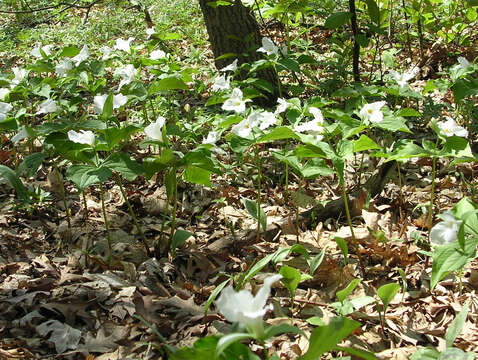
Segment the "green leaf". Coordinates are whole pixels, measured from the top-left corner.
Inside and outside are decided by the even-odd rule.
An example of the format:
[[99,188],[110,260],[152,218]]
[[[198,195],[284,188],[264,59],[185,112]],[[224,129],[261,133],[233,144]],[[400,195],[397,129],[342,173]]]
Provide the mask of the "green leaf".
[[247,271],[244,276],[244,279],[237,285],[241,285],[245,283],[246,283],[253,277],[261,270],[270,262],[273,260],[276,255],[276,253],[272,253],[264,257],[256,263],[249,269]]
[[260,137],[256,142],[259,143],[265,143],[272,142],[277,140],[292,139],[299,139],[299,137],[294,131],[287,127],[283,126],[278,126],[280,127],[275,127],[273,130],[266,134]]
[[105,140],[110,150],[114,148],[120,141],[127,140],[129,136],[137,132],[141,129],[139,126],[133,125],[129,125],[124,127],[118,128],[114,127],[110,127],[104,130]]
[[39,152],[41,153],[36,153],[26,156],[25,157],[22,162],[19,166],[17,171],[19,175],[22,175],[26,173],[26,177],[31,177],[35,175],[38,169],[41,165],[47,156],[47,154],[43,153]]
[[230,334],[222,336],[217,344],[217,345],[215,353],[216,357],[220,356],[225,350],[227,347],[236,342],[243,341],[241,340],[250,339],[254,337],[250,334],[246,333],[232,333]]
[[175,76],[172,76],[157,80],[150,85],[148,92],[149,95],[153,95],[157,93],[162,91],[177,90],[187,90],[188,88],[187,86],[181,78]]
[[366,0],[368,13],[371,19],[375,24],[379,25],[380,21],[380,12],[379,8],[377,4],[374,0]]
[[395,113],[395,116],[400,117],[421,117],[422,115],[420,112],[414,109],[410,108],[405,108],[401,109]]
[[67,169],[66,173],[66,177],[76,185],[80,192],[92,185],[104,182],[106,180],[112,176],[111,171],[106,167],[102,166],[98,168],[94,166],[88,165],[72,165]]
[[306,336],[303,330],[299,329],[298,327],[287,324],[280,324],[278,325],[274,325],[270,326],[265,329],[265,339],[266,339],[280,335],[286,333],[296,334],[299,335]]
[[257,220],[258,218],[259,212],[260,210],[260,220],[261,226],[265,232],[267,228],[267,218],[263,210],[262,209],[258,209],[257,202],[246,198],[242,198],[243,203],[245,207],[248,212],[253,218]]
[[468,313],[469,299],[463,307],[456,317],[449,326],[445,335],[446,344],[447,348],[452,347],[454,342],[457,337],[461,332],[466,321]]
[[117,172],[122,175],[125,179],[129,181],[133,181],[138,176],[142,175],[144,172],[144,168],[138,163],[134,160],[130,158],[128,154],[124,153],[113,153],[104,161],[103,166],[107,167],[111,170]]
[[104,104],[102,112],[102,116],[104,119],[108,119],[112,117],[113,113],[113,93],[109,93],[109,94]]
[[406,122],[404,118],[388,116],[384,118],[382,122],[374,124],[378,127],[382,129],[387,130],[392,132],[399,131],[410,133],[411,133],[406,124]]
[[278,62],[278,71],[284,70],[288,70],[292,72],[300,73],[301,72],[300,69],[298,62],[293,59],[287,57],[285,58],[281,58]]
[[433,290],[437,283],[449,273],[460,269],[475,257],[476,249],[475,251],[476,241],[468,241],[466,245],[467,247],[464,251],[459,244],[455,242],[440,246],[436,248],[432,256],[433,257],[432,274],[430,284],[430,289]]
[[79,54],[80,51],[81,50],[76,47],[72,46],[67,46],[69,47],[64,47],[58,56],[61,57],[73,57]]
[[459,219],[463,220],[465,228],[465,232],[469,233],[469,234],[477,236],[478,234],[478,218],[476,213],[477,207],[469,198],[465,197],[458,202],[453,208],[455,217]]
[[430,348],[422,348],[418,350],[412,355],[411,354],[410,360],[436,360],[440,356],[440,352],[433,348],[429,347]]
[[380,149],[380,145],[379,147],[372,139],[365,135],[361,135],[361,137],[353,142],[353,152],[357,152],[374,149]]
[[349,12],[338,12],[331,14],[326,20],[324,26],[328,29],[333,29],[337,28],[346,24],[349,19],[351,19],[351,13]]
[[313,330],[310,338],[308,351],[302,356],[298,358],[301,360],[316,360],[323,354],[331,350],[339,343],[343,340],[354,330],[360,326],[360,323],[343,317],[336,317],[331,319],[328,325],[324,326],[320,326]]
[[356,287],[361,281],[361,279],[353,279],[345,288],[341,290],[336,292],[336,295],[339,301],[342,302],[344,301],[346,297],[350,295]]
[[311,257],[310,256],[307,250],[303,245],[299,244],[294,244],[289,250],[289,254],[294,252],[295,253],[299,254],[305,257],[306,261],[307,260]]
[[230,279],[227,279],[221,283],[212,291],[205,304],[204,308],[204,312],[206,315],[209,308],[213,301],[215,301],[215,300],[219,294],[223,289],[230,281]]
[[0,164],[0,178],[4,178],[14,189],[16,193],[17,197],[23,201],[28,201],[30,196],[28,189],[24,186],[22,182],[18,176],[13,170],[6,166]]
[[352,348],[350,347],[337,346],[333,349],[337,351],[342,351],[354,356],[354,358],[355,358],[366,360],[375,360],[378,358],[372,353],[364,350]]
[[184,180],[189,182],[191,183],[203,185],[209,187],[211,187],[211,173],[209,170],[203,169],[203,168],[191,165],[189,165],[185,167],[183,174],[183,176]]
[[291,297],[294,297],[295,292],[299,283],[300,283],[301,279],[301,275],[300,271],[294,268],[287,265],[283,265],[278,273],[282,275],[282,277],[281,281],[289,291]]
[[323,250],[313,258],[309,262],[309,267],[310,269],[309,274],[312,276],[321,264],[324,258],[327,247],[326,245]]
[[348,247],[347,243],[343,238],[339,237],[335,237],[334,239],[337,243],[344,256],[344,260],[345,264],[348,264]]
[[174,252],[176,248],[180,246],[185,243],[186,240],[190,237],[194,235],[194,234],[188,231],[177,229],[174,234],[171,241],[171,250]]
[[396,283],[390,283],[382,286],[377,290],[377,294],[380,299],[381,299],[384,306],[384,311],[385,311],[388,305],[393,299],[400,289],[400,285]]

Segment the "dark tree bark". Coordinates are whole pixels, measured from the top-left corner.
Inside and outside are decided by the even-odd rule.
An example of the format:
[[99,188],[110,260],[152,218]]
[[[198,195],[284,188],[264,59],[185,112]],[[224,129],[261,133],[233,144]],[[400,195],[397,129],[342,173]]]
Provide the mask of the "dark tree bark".
[[[260,33],[259,26],[251,10],[241,4],[241,0],[235,0],[234,4],[230,6],[219,6],[215,8],[206,4],[212,0],[198,0],[202,11],[213,53],[215,57],[215,64],[218,69],[225,67],[237,57],[239,64],[256,61],[262,58],[262,55],[255,50],[261,45],[262,37]],[[271,69],[266,69],[258,72],[257,77],[269,81],[276,89],[277,85],[277,74]],[[225,54],[234,54],[234,57],[219,59],[217,58]],[[275,101],[278,95],[274,94],[268,98]]]

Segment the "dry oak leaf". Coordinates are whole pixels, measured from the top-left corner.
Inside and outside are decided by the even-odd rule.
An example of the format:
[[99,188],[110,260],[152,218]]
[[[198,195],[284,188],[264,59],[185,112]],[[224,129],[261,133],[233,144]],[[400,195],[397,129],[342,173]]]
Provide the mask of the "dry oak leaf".
[[54,343],[57,353],[60,354],[64,352],[68,349],[75,350],[77,347],[81,337],[81,331],[71,327],[56,320],[50,320],[43,323],[36,327],[36,331],[40,336],[45,337],[49,334],[51,335],[48,340]]

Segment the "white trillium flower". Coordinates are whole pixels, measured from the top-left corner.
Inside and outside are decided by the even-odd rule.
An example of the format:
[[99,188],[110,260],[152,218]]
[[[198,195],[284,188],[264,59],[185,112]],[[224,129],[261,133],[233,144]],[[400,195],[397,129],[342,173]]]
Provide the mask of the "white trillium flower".
[[[101,94],[103,95],[98,95],[94,97],[94,111],[96,114],[100,114],[103,112],[103,108],[107,98],[108,98],[108,94]],[[125,96],[121,94],[116,94],[118,95],[113,95],[113,109],[116,109],[126,104],[128,100],[127,96]]]
[[380,123],[383,119],[383,114],[381,110],[381,108],[387,103],[384,101],[380,101],[372,103],[368,104],[365,104],[360,111],[360,114],[364,119],[369,121],[373,123]]
[[100,52],[102,53],[102,60],[106,60],[110,58],[113,51],[114,50],[107,46],[104,46],[100,48]]
[[285,112],[290,105],[286,100],[282,98],[278,98],[277,101],[278,105],[275,111],[275,114],[279,114],[280,113]]
[[17,134],[13,136],[11,140],[14,144],[16,146],[22,140],[28,138],[28,133],[25,127],[26,126],[22,126]]
[[226,90],[230,89],[230,83],[231,79],[230,77],[226,77],[226,75],[222,75],[218,77],[217,77],[214,82],[211,89],[215,92],[217,91]]
[[261,121],[262,115],[260,112],[253,112],[245,119],[244,119],[239,123],[235,125],[231,128],[231,131],[235,134],[241,137],[245,138],[249,137],[251,133],[254,128],[259,126]]
[[262,47],[261,47],[256,51],[265,53],[268,55],[277,54],[279,50],[279,48],[275,45],[271,39],[267,37],[263,37],[262,40]]
[[237,70],[238,66],[238,59],[235,59],[232,63],[221,69],[220,70],[221,72],[225,72],[229,71],[234,72]]
[[154,34],[155,34],[156,31],[154,26],[150,28],[148,28],[146,29],[147,39],[148,39]]
[[263,322],[263,317],[268,311],[273,309],[273,305],[265,305],[270,294],[272,284],[281,279],[281,275],[277,274],[264,279],[264,283],[255,296],[248,290],[242,290],[236,293],[232,286],[228,286],[222,290],[221,294],[216,303],[219,312],[230,322],[237,322],[247,327],[249,331],[257,336],[262,336],[264,331]]
[[420,69],[416,67],[411,70],[400,73],[396,71],[392,70],[388,71],[391,76],[393,80],[395,80],[400,87],[404,87],[407,85],[408,81],[412,79],[418,74],[419,70]]
[[275,114],[271,112],[265,111],[261,113],[260,112],[259,123],[259,129],[264,130],[277,123],[277,119]]
[[255,2],[255,0],[241,0],[242,4],[247,7],[251,7],[254,6]]
[[458,57],[458,59],[459,67],[466,70],[470,65],[470,63],[466,58],[462,57]]
[[243,99],[243,95],[242,91],[238,88],[234,88],[231,95],[229,99],[226,100],[222,106],[222,109],[228,111],[234,111],[238,113],[242,113],[244,112],[246,107],[245,106],[246,103],[251,101],[250,99],[244,100]]
[[24,68],[13,67],[12,70],[14,74],[14,77],[11,82],[14,85],[11,87],[14,87],[22,82],[28,74],[28,70],[22,69]]
[[40,59],[44,56],[42,56],[41,51],[43,51],[43,52],[47,57],[51,55],[51,50],[53,47],[53,45],[48,45],[42,46],[38,44],[38,45],[33,48],[30,53],[33,56],[39,59]]
[[457,235],[462,222],[461,220],[457,220],[451,211],[446,211],[439,216],[445,221],[440,222],[433,226],[430,232],[430,242],[436,245],[441,245],[445,244],[450,243],[457,240]]
[[203,139],[202,143],[205,144],[215,144],[217,141],[217,135],[218,135],[216,131],[212,131],[208,133],[207,138]]
[[155,50],[150,53],[150,59],[154,60],[158,60],[161,59],[166,58],[167,54],[162,50]]
[[67,134],[70,141],[81,144],[85,144],[94,147],[95,141],[95,134],[91,131],[80,130],[79,132],[73,131],[75,130],[69,130]]
[[11,91],[7,88],[0,88],[0,100],[4,100],[9,93]]
[[146,127],[145,127],[144,131],[147,136],[152,139],[161,141],[162,139],[162,129],[165,123],[166,119],[162,116],[158,116],[157,120]]
[[84,45],[78,54],[72,58],[72,60],[75,64],[75,66],[79,66],[83,61],[87,60],[89,56],[89,52],[88,47],[87,45]]
[[118,92],[121,90],[122,86],[129,84],[134,80],[137,74],[137,70],[132,64],[128,64],[128,65],[121,67],[117,69],[116,70],[114,74],[121,77],[122,79],[119,84],[118,91]]
[[66,76],[67,72],[73,68],[73,64],[71,60],[67,59],[60,61],[55,67],[55,72],[58,76],[62,77]]
[[6,115],[9,111],[13,109],[13,107],[11,104],[3,102],[0,102],[0,121],[4,121],[6,119]]
[[468,137],[468,131],[464,128],[458,125],[457,124],[454,119],[450,117],[446,117],[447,120],[445,121],[438,122],[437,125],[440,130],[441,134],[447,137],[455,136],[464,137],[464,138]]
[[53,113],[59,111],[61,108],[57,105],[56,101],[55,101],[51,99],[48,99],[46,100],[40,104],[39,109],[35,114],[37,115],[42,114]]
[[315,107],[311,107],[308,109],[309,113],[313,115],[315,121],[321,125],[323,124],[324,120],[323,114],[322,114],[321,110]]
[[115,46],[114,44],[114,49],[124,51],[128,53],[132,52],[131,51],[130,43],[135,39],[132,37],[131,36],[128,40],[124,40],[120,38],[116,39]]

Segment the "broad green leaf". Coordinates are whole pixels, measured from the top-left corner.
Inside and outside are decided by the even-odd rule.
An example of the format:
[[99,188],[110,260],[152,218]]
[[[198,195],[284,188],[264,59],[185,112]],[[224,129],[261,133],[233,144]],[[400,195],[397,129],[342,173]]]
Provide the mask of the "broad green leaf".
[[259,143],[265,143],[274,141],[278,140],[291,139],[299,139],[299,137],[294,131],[289,128],[284,126],[279,126],[281,127],[275,127],[273,130],[266,134],[260,137],[256,142]]
[[268,255],[264,257],[256,263],[249,269],[247,271],[245,274],[243,279],[239,285],[241,285],[244,283],[246,283],[253,277],[269,263],[277,255],[274,253]]
[[311,336],[310,335],[309,347],[307,351],[303,356],[299,357],[300,360],[314,360],[319,359],[321,355],[331,350],[342,341],[354,330],[360,326],[360,323],[343,317],[336,317],[331,319],[328,325],[324,326],[320,326],[313,330]]
[[283,70],[288,70],[292,72],[300,73],[300,68],[298,62],[293,59],[287,57],[285,58],[281,58],[278,62],[278,71]]
[[81,50],[76,47],[72,46],[68,46],[63,48],[59,55],[59,57],[73,57],[79,54],[80,51]]
[[75,184],[80,191],[82,191],[90,186],[94,184],[102,183],[103,182],[112,176],[112,172],[106,167],[102,166],[98,168],[94,166],[88,165],[72,165],[67,169],[66,173],[66,177]]
[[326,20],[324,26],[328,29],[334,29],[344,25],[351,17],[351,13],[349,12],[338,12],[331,14]]
[[22,162],[19,166],[17,171],[19,175],[27,174],[26,175],[27,177],[31,177],[34,176],[38,169],[41,165],[48,155],[44,153],[40,152],[25,156],[25,157]]
[[253,218],[257,220],[260,213],[260,224],[264,231],[268,230],[267,229],[267,219],[266,215],[262,209],[258,209],[258,206],[256,201],[245,198],[242,198],[243,203],[245,207],[248,212]]
[[0,177],[6,180],[14,189],[18,198],[24,201],[28,201],[29,197],[29,190],[25,187],[15,171],[4,165],[0,165]]
[[131,125],[127,125],[127,126],[119,128],[114,127],[110,127],[104,130],[105,140],[110,150],[112,149],[121,141],[128,140],[129,136],[137,132],[141,129],[139,126]]
[[455,217],[463,220],[465,227],[465,232],[477,236],[478,234],[478,218],[476,213],[477,207],[469,198],[465,197],[458,202],[454,207],[454,213]]
[[113,113],[113,93],[109,93],[109,94],[103,106],[102,112],[102,116],[104,119],[108,119],[112,117]]
[[222,336],[217,344],[217,345],[215,353],[216,357],[220,356],[225,350],[227,347],[236,342],[243,341],[241,340],[250,339],[254,337],[250,334],[246,333],[232,333],[230,334]]
[[377,294],[380,299],[381,299],[384,306],[384,312],[388,306],[388,305],[393,299],[400,289],[400,285],[396,283],[390,283],[388,284],[383,285],[377,290]]
[[122,175],[125,179],[129,181],[133,181],[136,177],[141,175],[144,173],[144,169],[141,165],[131,158],[125,153],[113,153],[103,162],[103,166],[107,167],[111,170],[117,172]]
[[194,234],[188,231],[177,229],[174,234],[171,241],[171,250],[174,252],[175,249],[185,243],[186,240],[190,237],[194,235]]
[[446,344],[447,348],[452,347],[454,342],[463,329],[463,327],[466,321],[468,313],[468,309],[469,301],[467,301],[461,310],[455,318],[450,324],[445,335]]
[[327,246],[325,246],[323,250],[313,258],[311,259],[313,260],[308,261],[310,270],[309,273],[312,276],[321,264],[325,256],[325,253],[327,249]]
[[339,237],[335,237],[334,239],[342,252],[344,256],[344,260],[345,264],[348,264],[348,247],[347,243],[343,238]]
[[380,19],[380,11],[378,6],[375,0],[366,0],[367,6],[367,10],[369,15],[371,19],[375,24],[379,25]]
[[295,253],[299,254],[305,257],[306,261],[307,260],[311,257],[310,256],[307,250],[303,245],[299,244],[294,244],[289,250],[289,254],[294,252]]
[[418,350],[413,354],[411,355],[410,360],[437,360],[440,355],[440,352],[433,348],[429,347],[427,348],[422,348]]
[[301,279],[301,275],[300,271],[294,268],[287,265],[283,265],[278,273],[282,275],[281,283],[282,282],[289,291],[291,297],[294,297],[295,292],[299,283],[300,283]]
[[183,177],[185,181],[196,184],[203,185],[207,187],[211,187],[211,173],[209,170],[203,169],[203,168],[191,165],[187,165],[189,166],[186,166],[183,173]]
[[312,325],[317,326],[325,326],[325,323],[323,319],[317,316],[316,316],[306,319],[307,322]]
[[361,279],[353,279],[345,288],[341,290],[336,292],[336,295],[339,301],[342,302],[344,301],[346,297],[350,295],[356,287],[361,281]]
[[365,135],[361,135],[361,137],[353,142],[353,151],[355,152],[359,152],[374,149],[380,149],[380,145],[379,147],[372,139]]
[[405,119],[398,117],[387,116],[379,123],[374,124],[379,128],[393,132],[397,131],[408,132],[406,133],[411,133],[411,132],[407,126],[406,123]]
[[363,350],[350,347],[339,346],[335,346],[334,350],[344,352],[354,356],[354,358],[366,360],[376,360],[377,358],[373,353]]
[[459,102],[465,98],[466,97],[476,95],[478,94],[478,79],[458,79],[452,87],[453,92],[454,94],[455,102]]
[[400,117],[421,117],[422,115],[420,112],[414,109],[410,108],[405,108],[401,109],[395,113],[395,116]]
[[306,336],[303,330],[299,329],[298,327],[287,324],[280,324],[278,325],[274,325],[270,326],[265,329],[265,339],[268,339],[272,337],[286,333],[296,334],[299,335]]
[[148,93],[149,95],[153,95],[157,93],[162,91],[177,90],[187,90],[188,88],[187,86],[181,78],[173,76],[172,76],[154,81],[150,86]]
[[230,281],[230,279],[227,279],[221,283],[212,291],[205,304],[204,308],[204,312],[206,315],[209,308],[213,301],[215,301],[215,300],[219,294],[223,289]]

